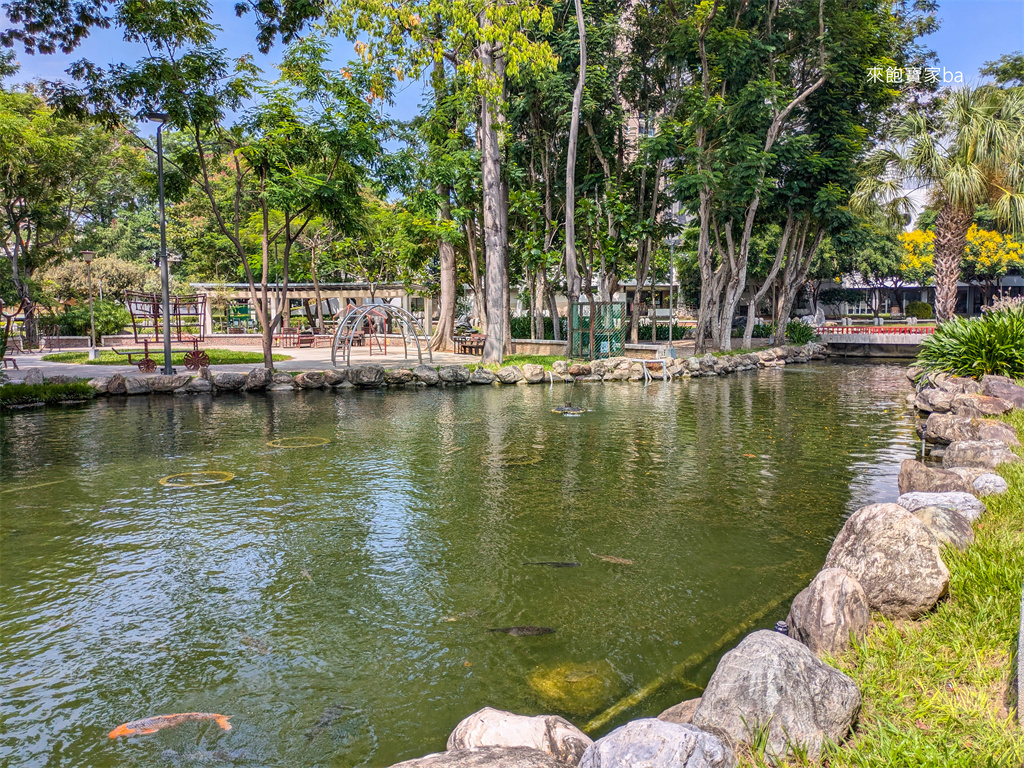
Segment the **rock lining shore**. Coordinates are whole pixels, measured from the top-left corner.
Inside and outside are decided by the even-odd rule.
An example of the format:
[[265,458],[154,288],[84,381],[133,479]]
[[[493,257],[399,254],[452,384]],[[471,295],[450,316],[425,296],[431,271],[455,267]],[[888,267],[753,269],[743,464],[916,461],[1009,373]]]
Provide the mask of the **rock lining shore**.
[[[201,370],[198,375],[182,374],[126,377],[119,374],[91,379],[89,383],[101,395],[138,395],[156,393],[182,395],[216,394],[221,392],[298,391],[312,389],[362,389],[436,387],[467,385],[525,385],[558,382],[596,383],[656,379],[680,379],[727,375],[735,372],[784,366],[826,359],[826,347],[813,342],[803,346],[789,346],[719,357],[709,355],[659,362],[640,362],[623,357],[570,365],[559,359],[548,372],[539,364],[509,365],[494,371],[480,367],[471,370],[463,365],[400,367],[387,368],[375,364],[301,373],[297,375],[256,367],[248,373]],[[43,383],[42,374],[34,370],[24,383]],[[47,380],[53,382],[71,377],[53,377]]]

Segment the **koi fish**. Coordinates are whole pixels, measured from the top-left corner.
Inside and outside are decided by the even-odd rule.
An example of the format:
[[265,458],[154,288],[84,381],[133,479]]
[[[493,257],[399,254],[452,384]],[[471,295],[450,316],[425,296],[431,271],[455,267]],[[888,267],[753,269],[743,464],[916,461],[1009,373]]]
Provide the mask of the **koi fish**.
[[555,633],[556,630],[552,628],[528,625],[523,626],[517,626],[498,628],[492,628],[488,630],[489,632],[504,633],[514,637],[537,636]]
[[625,558],[609,555],[604,555],[591,552],[593,551],[587,550],[591,555],[606,562],[624,565],[632,565],[633,561]]
[[545,566],[557,568],[567,568],[578,567],[582,564],[578,562],[564,562],[542,561],[537,562],[525,562],[524,565],[530,565]]
[[231,730],[232,726],[228,721],[232,716],[228,716],[212,713],[190,712],[155,716],[125,723],[119,726],[109,733],[109,738],[116,738],[120,736],[141,735],[146,735],[154,733],[165,728],[177,726],[186,722],[194,721],[213,720],[224,730]]

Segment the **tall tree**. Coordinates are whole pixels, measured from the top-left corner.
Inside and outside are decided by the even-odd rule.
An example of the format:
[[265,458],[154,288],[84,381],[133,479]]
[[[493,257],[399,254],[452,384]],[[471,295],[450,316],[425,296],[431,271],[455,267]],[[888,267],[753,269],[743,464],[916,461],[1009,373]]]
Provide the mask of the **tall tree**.
[[912,109],[894,129],[892,143],[874,152],[865,163],[865,178],[858,186],[854,204],[864,210],[878,205],[893,222],[903,221],[916,209],[911,192],[925,187],[939,210],[935,223],[934,257],[936,318],[942,323],[954,317],[959,277],[969,229],[979,206],[988,202],[997,220],[1015,231],[1024,231],[1024,91],[1018,89],[983,88],[954,90],[943,97],[937,110]]

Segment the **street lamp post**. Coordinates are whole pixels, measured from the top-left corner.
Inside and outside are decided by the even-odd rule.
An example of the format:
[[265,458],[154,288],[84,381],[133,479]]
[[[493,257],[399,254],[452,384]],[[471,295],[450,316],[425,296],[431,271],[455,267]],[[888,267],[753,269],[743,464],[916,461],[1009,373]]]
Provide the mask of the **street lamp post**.
[[162,129],[168,120],[168,114],[152,112],[146,115],[147,119],[158,122],[157,135],[158,192],[159,202],[160,254],[160,260],[162,287],[162,317],[164,341],[164,363],[163,374],[170,375],[174,373],[171,362],[170,316],[169,297],[169,269],[166,242],[165,202],[164,193],[163,157],[162,146]]
[[92,360],[97,359],[99,355],[96,346],[96,339],[93,300],[93,291],[91,277],[91,263],[96,254],[95,251],[82,250],[81,254],[87,266],[87,273],[89,296],[90,318],[90,347],[88,353],[88,359]]

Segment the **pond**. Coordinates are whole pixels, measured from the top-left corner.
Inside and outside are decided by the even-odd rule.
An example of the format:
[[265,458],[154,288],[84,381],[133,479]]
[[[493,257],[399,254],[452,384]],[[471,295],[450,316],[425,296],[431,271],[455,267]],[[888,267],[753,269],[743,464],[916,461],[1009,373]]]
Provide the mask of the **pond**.
[[[565,400],[564,385],[415,391],[232,395],[212,399],[118,398],[83,407],[26,412],[0,417],[0,765],[158,766],[163,765],[382,766],[444,748],[446,736],[461,718],[486,705],[527,713],[558,712],[583,725],[635,690],[648,692],[637,705],[608,717],[597,733],[697,695],[739,630],[771,626],[819,568],[845,517],[862,504],[895,498],[899,460],[914,455],[915,435],[901,403],[908,389],[901,366],[822,364],[654,385],[578,385],[572,397],[589,412],[572,419],[550,411]],[[211,722],[190,723],[147,736],[110,739],[107,732],[123,722],[152,715],[195,711],[231,715],[230,732]],[[186,472],[233,473],[229,482],[183,487],[165,477]],[[521,637],[488,630],[519,625],[550,627],[555,633]],[[656,683],[676,667],[678,678]]]

